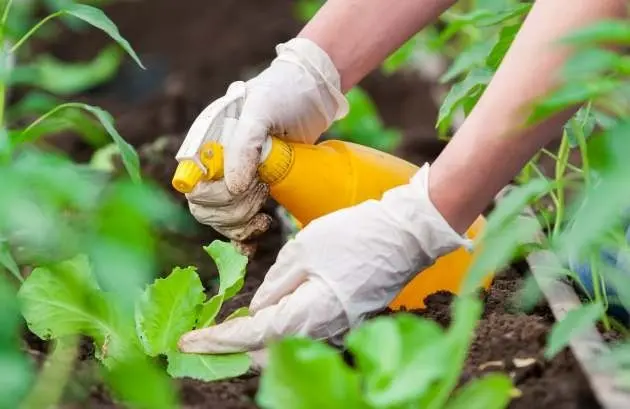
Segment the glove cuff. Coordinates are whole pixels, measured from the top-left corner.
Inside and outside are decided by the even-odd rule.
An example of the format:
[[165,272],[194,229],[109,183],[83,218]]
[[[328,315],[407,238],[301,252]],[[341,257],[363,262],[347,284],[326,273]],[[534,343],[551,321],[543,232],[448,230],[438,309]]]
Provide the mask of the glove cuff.
[[325,84],[332,98],[336,102],[337,108],[334,116],[334,120],[340,119],[346,116],[349,110],[349,106],[347,100],[341,90],[341,82],[340,75],[332,60],[327,53],[314,42],[308,39],[300,37],[301,38],[294,38],[285,43],[280,44],[276,46],[277,57],[295,62],[302,66],[312,75]]
[[471,252],[474,243],[465,236],[458,234],[445,219],[430,200],[428,189],[428,183],[430,167],[427,163],[412,177],[409,184],[393,189],[385,193],[382,200],[384,207],[388,209],[391,217],[397,219],[404,230],[408,231],[416,237],[425,254],[434,260],[462,246]]

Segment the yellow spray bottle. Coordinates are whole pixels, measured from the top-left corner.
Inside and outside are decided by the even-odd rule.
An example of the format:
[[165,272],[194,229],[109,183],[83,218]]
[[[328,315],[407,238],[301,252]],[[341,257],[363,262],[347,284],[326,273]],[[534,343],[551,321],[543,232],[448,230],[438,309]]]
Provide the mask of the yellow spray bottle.
[[[367,147],[343,141],[330,140],[314,145],[286,142],[269,136],[263,147],[258,173],[261,180],[269,184],[271,196],[294,216],[302,226],[319,217],[342,208],[349,207],[370,199],[379,199],[388,189],[407,183],[418,167],[395,156]],[[424,307],[424,297],[441,290],[457,293],[473,257],[467,250],[461,248],[438,259],[435,264],[418,275],[407,285],[390,305],[392,309]],[[189,152],[187,157],[180,152],[179,164],[172,181],[173,187],[183,193],[190,192],[199,181],[223,178],[223,148],[217,139],[205,139],[193,158]],[[484,225],[485,220],[480,216],[466,233],[472,240]],[[223,128],[233,128],[229,114]],[[490,284],[490,276],[484,285]]]

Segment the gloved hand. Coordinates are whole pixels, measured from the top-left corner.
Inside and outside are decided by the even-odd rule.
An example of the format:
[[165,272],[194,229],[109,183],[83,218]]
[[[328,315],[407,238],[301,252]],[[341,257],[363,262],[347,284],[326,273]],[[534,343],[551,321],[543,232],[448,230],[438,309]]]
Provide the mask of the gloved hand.
[[296,334],[320,339],[334,337],[357,325],[369,314],[384,309],[417,273],[432,264],[437,258],[462,246],[470,247],[470,241],[457,234],[442,217],[430,200],[428,193],[428,163],[414,175],[409,184],[392,189],[380,200],[372,200],[325,216],[312,222],[283,247],[251,302],[250,309],[253,316],[234,319],[213,327],[193,331],[183,335],[179,342],[180,351],[198,353],[223,353],[260,350],[269,341],[282,336]]
[[296,38],[277,47],[277,56],[268,68],[249,81],[232,83],[225,97],[214,102],[218,108],[234,95],[239,93],[245,96],[243,104],[238,108],[239,119],[232,137],[229,141],[224,141],[225,159],[225,178],[219,182],[200,183],[188,196],[190,211],[199,222],[211,226],[224,235],[236,241],[244,241],[266,230],[270,221],[269,216],[258,213],[268,195],[268,187],[257,181],[256,172],[259,164],[262,144],[269,133],[286,140],[313,144],[332,122],[344,116],[348,109],[348,104],[340,89],[340,77],[329,56],[314,43],[307,39]]

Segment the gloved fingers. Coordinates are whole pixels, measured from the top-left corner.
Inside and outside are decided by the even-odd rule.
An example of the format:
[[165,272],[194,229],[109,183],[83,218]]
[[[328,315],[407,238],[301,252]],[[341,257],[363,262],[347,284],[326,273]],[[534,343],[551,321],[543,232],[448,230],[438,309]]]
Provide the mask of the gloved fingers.
[[283,298],[279,303],[260,310],[252,316],[233,319],[215,326],[191,331],[183,335],[178,342],[178,347],[182,352],[193,353],[205,353],[220,354],[259,350],[263,348],[268,342],[290,335],[297,335],[308,336],[315,338],[327,338],[335,335],[348,328],[348,322],[341,304],[329,287],[320,280],[309,280],[298,288],[295,292]]
[[243,242],[256,238],[268,230],[271,224],[272,220],[269,215],[262,213],[255,214],[255,216],[241,224],[233,225],[223,225],[222,223],[218,222],[211,225],[216,231],[234,241]]
[[255,177],[260,161],[262,146],[272,125],[272,120],[267,113],[269,101],[261,95],[261,90],[246,97],[240,116],[233,135],[229,141],[224,141],[227,147],[225,154],[225,179],[228,190],[236,196],[246,191]]
[[272,219],[270,216],[264,213],[258,213],[245,224],[240,226],[225,228],[226,234],[230,234],[225,236],[228,237],[232,240],[242,242],[254,239],[267,231],[271,225]]
[[213,206],[229,204],[235,201],[235,197],[227,188],[226,184],[221,180],[217,181],[204,181],[197,183],[191,192],[185,195],[188,201],[197,205],[208,206]]
[[255,371],[261,371],[267,367],[269,356],[268,351],[265,347],[264,349],[254,351],[250,351],[247,353],[251,360],[251,369]]
[[289,242],[282,248],[277,257],[276,261],[270,268],[265,276],[264,280],[256,291],[250,304],[250,311],[253,313],[277,303],[284,297],[292,293],[307,280],[307,274],[303,267],[301,253],[302,246],[294,240]]
[[200,200],[189,201],[189,207],[192,214],[200,223],[209,225],[220,224],[227,227],[241,225],[252,218],[256,214],[260,211],[269,195],[269,188],[267,184],[259,183],[255,186],[246,192],[241,196],[225,203],[212,205]]
[[253,258],[257,249],[257,241],[239,241],[231,240],[231,244],[235,246],[238,252],[245,256],[250,260]]

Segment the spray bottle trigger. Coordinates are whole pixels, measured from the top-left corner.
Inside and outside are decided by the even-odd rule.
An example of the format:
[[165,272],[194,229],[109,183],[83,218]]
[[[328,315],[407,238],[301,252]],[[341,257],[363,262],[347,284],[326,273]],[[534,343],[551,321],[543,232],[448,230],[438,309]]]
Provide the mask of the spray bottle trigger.
[[224,177],[224,155],[223,146],[219,143],[215,141],[205,143],[201,148],[199,156],[201,163],[205,166],[207,171],[204,177],[205,180],[218,180]]

